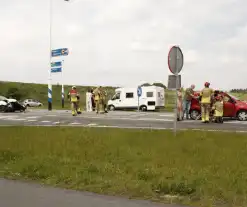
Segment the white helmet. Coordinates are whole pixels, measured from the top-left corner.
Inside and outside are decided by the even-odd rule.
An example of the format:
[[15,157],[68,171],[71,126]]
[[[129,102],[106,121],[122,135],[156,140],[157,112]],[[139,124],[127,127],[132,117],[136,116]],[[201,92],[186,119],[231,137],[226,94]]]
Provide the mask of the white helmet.
[[72,89],[76,89],[76,86],[72,86]]

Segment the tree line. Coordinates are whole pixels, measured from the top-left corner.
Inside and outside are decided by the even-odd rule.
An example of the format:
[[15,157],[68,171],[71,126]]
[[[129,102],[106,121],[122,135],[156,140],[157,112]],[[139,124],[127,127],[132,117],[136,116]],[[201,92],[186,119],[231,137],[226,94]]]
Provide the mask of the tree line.
[[230,92],[235,93],[247,93],[247,88],[245,89],[231,89]]

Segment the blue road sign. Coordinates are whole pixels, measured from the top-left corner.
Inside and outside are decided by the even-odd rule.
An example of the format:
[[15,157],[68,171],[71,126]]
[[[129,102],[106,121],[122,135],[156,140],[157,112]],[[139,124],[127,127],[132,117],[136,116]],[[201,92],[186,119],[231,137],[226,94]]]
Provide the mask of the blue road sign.
[[51,69],[51,73],[55,73],[62,72],[62,68],[61,67],[59,68],[53,68]]
[[53,62],[51,63],[51,67],[61,67],[62,66],[62,62],[60,61],[58,62]]
[[139,98],[142,94],[142,88],[140,87],[137,88],[137,94]]
[[60,48],[62,49],[58,49],[52,50],[52,57],[63,56],[67,56],[69,53],[68,48]]

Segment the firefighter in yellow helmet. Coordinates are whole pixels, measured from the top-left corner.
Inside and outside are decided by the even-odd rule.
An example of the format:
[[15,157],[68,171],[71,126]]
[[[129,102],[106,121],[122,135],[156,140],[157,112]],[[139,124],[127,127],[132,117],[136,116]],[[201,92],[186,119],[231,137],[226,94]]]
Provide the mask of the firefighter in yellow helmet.
[[96,113],[99,113],[100,107],[99,108],[100,96],[100,91],[98,86],[93,92],[95,104]]
[[210,84],[210,83],[207,82],[204,84],[205,88],[203,89],[202,90],[200,94],[201,104],[201,112],[202,122],[205,123],[209,123],[209,119],[211,107],[211,100],[212,96],[214,93],[213,89],[209,88]]
[[71,90],[69,91],[68,95],[68,99],[70,99],[71,104],[71,108],[72,114],[74,116],[76,116],[78,112],[79,115],[81,112],[81,110],[79,106],[79,102],[80,96],[76,89],[76,86],[73,86]]
[[108,113],[107,108],[107,94],[106,90],[102,88],[102,106],[104,113]]

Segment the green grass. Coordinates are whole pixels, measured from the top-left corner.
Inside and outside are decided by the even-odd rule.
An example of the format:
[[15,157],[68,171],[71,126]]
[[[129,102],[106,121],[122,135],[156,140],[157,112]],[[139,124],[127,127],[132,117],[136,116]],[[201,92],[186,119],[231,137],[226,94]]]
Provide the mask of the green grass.
[[171,131],[152,131],[112,129],[68,128],[56,127],[52,128],[32,127],[1,127],[0,132],[0,177],[28,180],[32,180],[49,185],[73,189],[90,191],[105,194],[117,195],[141,198],[160,201],[187,204],[194,206],[228,206],[240,207],[247,206],[247,134],[193,131],[179,132],[175,139]]

